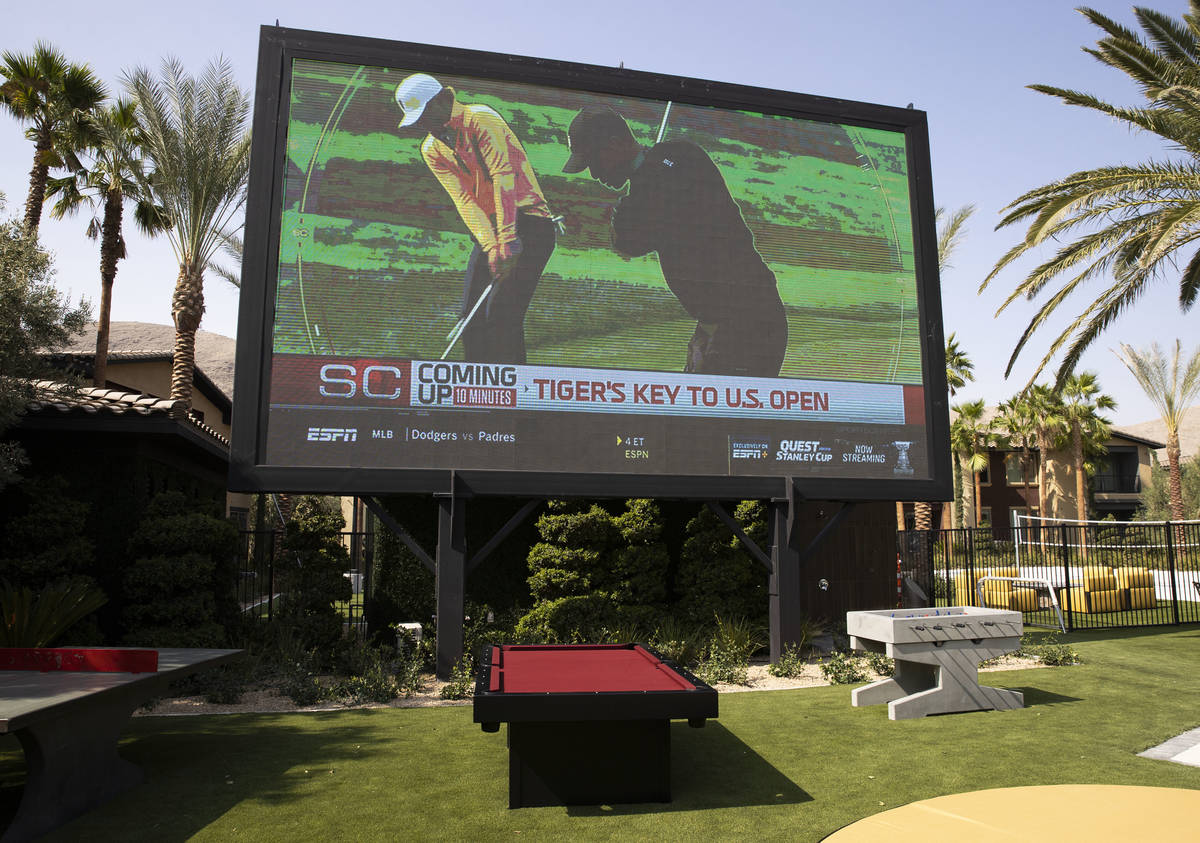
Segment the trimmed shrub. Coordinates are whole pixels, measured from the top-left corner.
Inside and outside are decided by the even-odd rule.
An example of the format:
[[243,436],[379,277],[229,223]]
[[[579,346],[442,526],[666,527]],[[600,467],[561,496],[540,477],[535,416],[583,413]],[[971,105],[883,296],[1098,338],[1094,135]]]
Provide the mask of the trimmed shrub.
[[[758,624],[766,624],[768,609],[767,591],[769,575],[765,567],[745,550],[738,539],[730,534],[728,527],[706,506],[688,523],[675,580],[675,590],[679,595],[676,611],[693,624],[706,624],[717,612],[751,619]],[[765,511],[760,501],[744,501],[734,510],[734,516],[748,536],[761,547],[765,546]]]
[[668,553],[662,538],[661,514],[653,500],[635,499],[624,502],[624,510],[614,515],[598,503],[549,501],[548,510],[536,523],[543,540],[532,548],[528,557],[530,575],[528,581],[535,604],[515,626],[516,640],[535,642],[593,642],[610,640],[615,633],[635,627],[654,627],[654,619],[664,610],[667,596]]
[[605,639],[607,630],[619,625],[618,614],[611,600],[601,595],[587,594],[561,597],[539,603],[519,620],[514,631],[515,640],[522,643],[593,643]]
[[344,574],[350,567],[348,551],[340,540],[345,521],[337,506],[319,497],[305,496],[296,503],[292,517],[285,527],[282,552],[276,566],[283,583],[284,597],[279,613],[280,620],[293,627],[302,647],[316,649],[325,661],[331,656],[334,645],[342,637],[343,620],[334,603],[351,599],[352,586]]
[[129,552],[133,559],[123,578],[124,609],[122,613],[123,641],[130,645],[166,647],[219,647],[227,641],[227,632],[241,620],[236,594],[238,529],[231,523],[195,509],[195,504],[178,492],[165,492],[154,498],[129,542]]

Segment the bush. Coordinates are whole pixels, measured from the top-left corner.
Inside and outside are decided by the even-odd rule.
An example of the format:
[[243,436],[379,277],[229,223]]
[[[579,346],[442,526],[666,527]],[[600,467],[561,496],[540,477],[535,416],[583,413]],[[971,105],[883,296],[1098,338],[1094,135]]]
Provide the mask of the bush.
[[661,538],[661,515],[654,501],[638,499],[625,501],[624,511],[614,515],[598,503],[550,501],[536,525],[543,540],[532,547],[528,556],[530,590],[536,604],[517,624],[514,634],[519,641],[562,643],[608,640],[614,631],[634,625],[644,625],[665,608],[667,593],[668,552]]
[[819,663],[820,669],[825,678],[833,684],[852,684],[865,681],[869,678],[864,668],[863,661],[851,653],[843,651],[836,651],[830,654],[828,660],[822,659]]
[[704,655],[698,663],[697,672],[705,681],[744,685],[748,683],[749,657],[763,645],[760,628],[741,618],[723,619],[717,615],[716,627]]
[[563,597],[539,603],[517,622],[514,632],[514,639],[521,643],[590,643],[605,639],[608,629],[619,625],[618,614],[611,600],[601,595],[590,594]]
[[192,674],[172,684],[171,689],[171,696],[200,695],[210,704],[228,705],[240,702],[257,668],[257,659],[252,656],[243,656],[235,661],[221,665],[214,669]]
[[795,678],[801,676],[808,663],[801,647],[789,643],[784,649],[779,659],[768,666],[768,672],[775,677]]
[[228,640],[228,630],[240,621],[240,609],[236,596],[236,576],[237,530],[232,523],[195,510],[195,504],[178,492],[165,492],[153,498],[142,521],[129,540],[129,551],[133,559],[123,578],[123,642],[138,646],[177,647],[219,647]]
[[[695,624],[705,623],[719,612],[751,619],[758,624],[765,623],[768,609],[767,588],[769,575],[765,567],[750,555],[728,528],[712,511],[705,507],[688,523],[675,580],[675,590],[680,596],[676,609],[689,621]],[[735,509],[734,516],[748,536],[761,546],[765,546],[765,514],[760,501],[744,501]]]
[[280,621],[293,627],[303,646],[316,649],[323,659],[328,659],[336,643],[342,637],[343,620],[334,603],[351,599],[351,584],[344,574],[349,568],[349,554],[340,539],[345,520],[333,504],[315,496],[305,496],[298,501],[285,528],[283,547],[277,566],[282,580],[285,597],[279,612]]
[[298,672],[285,677],[279,687],[279,692],[290,699],[296,706],[305,707],[315,705],[329,698],[330,692],[328,688],[322,684],[316,675],[304,672]]
[[382,629],[398,622],[426,622],[435,612],[435,577],[389,528],[377,530],[371,593],[365,607],[368,624],[372,629]]
[[1068,666],[1082,663],[1082,659],[1079,653],[1069,644],[1060,642],[1057,633],[1051,632],[1043,636],[1040,643],[1022,647],[1024,653],[1035,656],[1048,666]]
[[[101,590],[95,577],[95,549],[93,541],[85,535],[89,506],[67,496],[67,483],[60,477],[37,477],[6,488],[0,499],[0,579],[37,591],[53,586],[57,588],[89,586]],[[87,615],[62,633],[61,640],[74,645],[96,645],[103,642],[97,615]]]
[[402,691],[396,677],[394,661],[388,659],[382,649],[371,647],[362,647],[361,666],[354,673],[338,682],[334,687],[334,695],[345,698],[348,705],[357,705],[368,703],[387,703],[399,696]]
[[895,671],[895,663],[893,659],[881,653],[872,652],[868,652],[865,657],[867,665],[873,672],[882,677],[890,677],[894,675]]
[[749,683],[748,671],[749,667],[748,662],[737,659],[735,655],[728,652],[715,649],[710,649],[699,661],[696,667],[696,674],[707,683],[721,683],[741,685],[745,685]]
[[0,583],[0,647],[49,647],[81,619],[99,609],[108,598],[85,577],[76,582],[66,581],[47,586],[35,593],[26,587],[16,588],[6,582]]
[[469,655],[465,656],[457,662],[453,668],[450,680],[442,688],[439,693],[441,699],[454,700],[465,699],[473,694],[475,681],[473,666],[473,661]]
[[686,668],[691,668],[697,664],[703,648],[703,635],[699,628],[684,623],[671,616],[667,616],[658,623],[648,642],[660,655]]

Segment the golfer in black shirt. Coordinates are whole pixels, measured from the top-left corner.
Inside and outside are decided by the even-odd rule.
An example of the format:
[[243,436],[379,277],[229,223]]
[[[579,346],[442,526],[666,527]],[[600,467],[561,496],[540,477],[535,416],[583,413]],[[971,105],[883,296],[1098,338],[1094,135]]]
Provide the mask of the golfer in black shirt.
[[665,281],[697,326],[689,345],[685,372],[766,377],[778,376],[784,358],[788,335],[786,316],[774,275],[755,248],[754,239],[716,166],[702,148],[686,140],[665,141],[648,148],[638,144],[624,119],[610,108],[601,106],[582,109],[572,122],[568,134],[571,155],[562,169],[569,174],[589,169],[591,176],[614,191],[629,184],[629,193],[618,201],[612,212],[613,246],[618,252],[635,257],[656,251]]

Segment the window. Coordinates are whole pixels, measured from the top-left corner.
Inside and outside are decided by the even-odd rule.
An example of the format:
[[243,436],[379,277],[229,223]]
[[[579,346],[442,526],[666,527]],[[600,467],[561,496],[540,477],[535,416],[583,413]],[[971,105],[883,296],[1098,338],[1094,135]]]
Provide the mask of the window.
[[1008,486],[1021,486],[1026,485],[1026,476],[1028,480],[1028,485],[1036,485],[1038,477],[1038,454],[1030,452],[1028,464],[1023,470],[1022,452],[1012,452],[1005,455],[1005,481]]
[[1034,507],[1013,507],[1009,508],[1009,525],[1015,528],[1027,528],[1037,526],[1038,522],[1031,522],[1027,516],[1037,516],[1039,511],[1035,505]]
[[992,507],[980,507],[979,516],[979,527],[988,527],[992,526]]
[[1110,446],[1107,454],[1093,480],[1094,490],[1099,493],[1139,493],[1141,489],[1140,484],[1138,455],[1136,448],[1124,446]]

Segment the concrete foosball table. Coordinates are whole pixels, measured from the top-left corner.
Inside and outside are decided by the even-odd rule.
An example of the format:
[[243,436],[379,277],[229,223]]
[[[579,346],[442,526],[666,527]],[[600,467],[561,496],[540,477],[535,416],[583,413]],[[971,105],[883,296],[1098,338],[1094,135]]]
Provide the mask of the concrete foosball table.
[[1020,708],[1024,705],[1022,692],[982,686],[978,682],[978,663],[1017,650],[1023,629],[1021,612],[970,607],[945,607],[851,612],[847,614],[847,629],[853,649],[885,654],[895,660],[895,675],[852,691],[852,706],[888,703],[889,720],[916,718],[931,714]]

